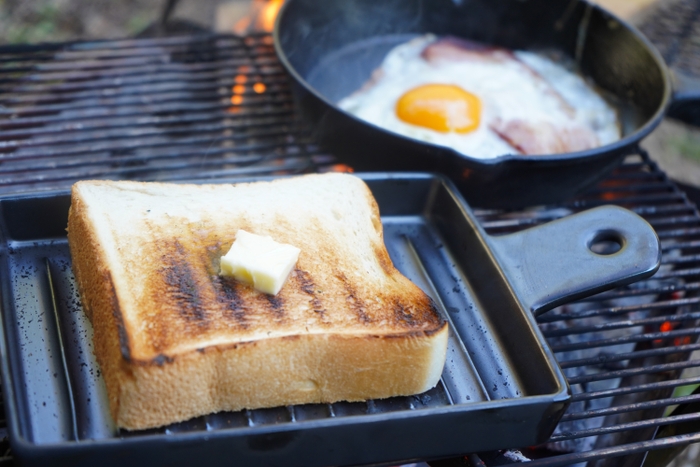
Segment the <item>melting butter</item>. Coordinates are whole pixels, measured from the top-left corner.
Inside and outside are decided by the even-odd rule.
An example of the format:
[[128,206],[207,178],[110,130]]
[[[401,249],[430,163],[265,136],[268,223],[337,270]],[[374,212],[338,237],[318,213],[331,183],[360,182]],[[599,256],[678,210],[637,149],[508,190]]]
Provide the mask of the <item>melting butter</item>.
[[277,242],[270,237],[250,233],[244,230],[238,230],[235,240],[228,253],[221,257],[221,275],[231,276],[240,281],[251,285],[257,290],[275,296],[280,290],[288,278],[298,259],[300,249],[291,245]]

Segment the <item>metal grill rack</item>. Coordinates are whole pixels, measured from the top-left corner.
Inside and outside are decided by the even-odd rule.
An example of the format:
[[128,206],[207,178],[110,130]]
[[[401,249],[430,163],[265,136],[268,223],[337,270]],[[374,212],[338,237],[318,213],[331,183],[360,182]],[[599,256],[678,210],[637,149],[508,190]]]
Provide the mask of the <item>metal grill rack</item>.
[[212,179],[234,176],[317,171],[332,162],[332,158],[319,154],[293,111],[288,80],[276,58],[269,35],[255,35],[244,38],[229,36],[203,36],[0,48],[0,193],[17,193],[69,187],[76,179],[105,178],[153,180]]
[[[554,435],[545,446],[522,449],[523,454],[535,460],[527,465],[558,466],[587,462],[591,466],[624,465],[642,465],[647,450],[664,449],[650,455],[646,465],[662,465],[661,459],[671,459],[681,446],[700,440],[700,392],[696,388],[700,381],[700,361],[689,358],[700,346],[697,342],[700,298],[697,293],[700,286],[700,218],[696,207],[644,153],[633,157],[596,187],[566,204],[516,212],[476,211],[487,232],[495,235],[515,231],[596,206],[613,203],[628,208],[645,218],[657,231],[663,247],[662,267],[652,279],[589,298],[554,310],[541,316],[537,321],[566,374],[574,394],[573,402]],[[490,453],[491,458],[501,458],[505,453]]]
[[[274,55],[269,34],[242,38],[218,35],[29,46],[0,47],[0,195],[66,189],[76,180],[90,178],[154,180],[221,180],[254,175],[309,172],[341,169],[334,158],[316,147],[295,112],[287,78]],[[663,267],[652,279],[553,310],[540,317],[540,325],[566,373],[575,395],[571,408],[548,444],[520,449],[521,454],[533,460],[530,465],[634,466],[671,458],[677,448],[700,440],[700,376],[692,371],[700,362],[688,358],[699,349],[700,214],[687,198],[644,153],[629,158],[622,167],[592,190],[564,205],[509,212],[476,210],[487,231],[495,235],[525,228],[597,205],[612,203],[626,207],[645,217],[656,229],[663,244]],[[468,456],[454,461],[493,466],[515,461],[517,454],[507,451]],[[12,463],[6,439],[0,446],[0,462]]]

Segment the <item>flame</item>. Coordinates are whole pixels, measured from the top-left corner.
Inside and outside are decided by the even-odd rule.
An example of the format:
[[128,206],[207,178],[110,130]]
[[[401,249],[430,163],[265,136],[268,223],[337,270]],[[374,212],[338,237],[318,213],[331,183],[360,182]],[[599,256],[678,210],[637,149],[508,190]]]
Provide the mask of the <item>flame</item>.
[[264,6],[260,15],[259,20],[261,28],[264,31],[270,32],[273,31],[276,18],[278,13],[284,2],[284,0],[268,0]]
[[240,35],[244,35],[253,32],[273,32],[275,21],[279,11],[285,0],[253,0],[248,14],[237,21],[233,27],[233,32]]

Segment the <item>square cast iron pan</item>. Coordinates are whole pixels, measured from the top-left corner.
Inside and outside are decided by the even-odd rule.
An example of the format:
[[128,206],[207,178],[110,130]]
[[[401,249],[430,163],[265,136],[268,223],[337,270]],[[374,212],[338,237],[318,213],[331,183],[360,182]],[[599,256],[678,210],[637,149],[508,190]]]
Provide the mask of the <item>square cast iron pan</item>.
[[[448,180],[428,174],[381,174],[362,174],[380,205],[386,245],[397,268],[434,298],[450,327],[447,361],[439,384],[425,394],[356,403],[315,404],[207,415],[160,429],[132,432],[116,430],[109,414],[105,387],[92,351],[92,328],[83,313],[75,284],[65,232],[70,198],[66,192],[0,199],[0,288],[2,295],[0,346],[4,396],[13,454],[24,465],[168,465],[307,466],[380,464],[453,456],[469,452],[539,444],[548,438],[571,398],[566,380],[535,323],[533,314],[569,300],[649,276],[658,268],[658,240],[650,227],[634,214],[618,208],[599,209],[505,237],[488,237],[478,224],[467,205]],[[604,258],[587,249],[592,237],[602,232],[622,242],[622,251]],[[617,231],[615,225],[621,222],[629,231]]]

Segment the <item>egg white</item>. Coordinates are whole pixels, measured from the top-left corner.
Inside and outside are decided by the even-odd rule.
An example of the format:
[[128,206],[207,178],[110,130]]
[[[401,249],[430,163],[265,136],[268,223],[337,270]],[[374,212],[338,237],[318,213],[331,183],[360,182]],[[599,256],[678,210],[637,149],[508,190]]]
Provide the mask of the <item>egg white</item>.
[[[450,147],[461,153],[478,158],[491,158],[506,154],[515,154],[519,152],[489,128],[489,124],[499,119],[506,121],[518,119],[531,122],[549,122],[559,128],[583,124],[595,132],[601,145],[607,144],[620,138],[616,111],[587,84],[582,77],[545,57],[531,52],[515,51],[517,58],[506,62],[482,60],[431,63],[421,58],[421,51],[437,37],[425,35],[395,47],[386,57],[370,83],[338,103],[339,107],[366,121],[399,134],[435,144]],[[396,116],[396,102],[406,91],[425,84],[447,84],[456,85],[478,97],[483,104],[479,128],[465,135],[454,132],[444,133],[404,122]],[[550,84],[575,110],[573,117],[563,108],[561,102],[551,91]],[[539,73],[545,80],[533,76],[532,69]],[[527,64],[532,70],[527,70],[523,63]]]

